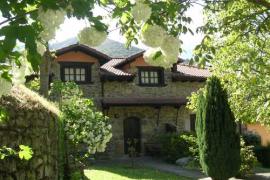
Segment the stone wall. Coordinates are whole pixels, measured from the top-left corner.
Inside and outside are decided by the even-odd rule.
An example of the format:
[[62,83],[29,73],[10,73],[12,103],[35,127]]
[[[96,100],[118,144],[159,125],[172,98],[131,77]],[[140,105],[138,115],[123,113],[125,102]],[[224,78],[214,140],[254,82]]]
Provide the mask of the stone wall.
[[58,128],[59,124],[58,111],[54,106],[36,94],[24,87],[20,86],[12,89],[12,94],[8,96],[3,96],[0,100],[0,105],[6,109],[9,119],[5,122],[0,122],[0,147],[5,146],[17,149],[19,145],[26,145],[32,148],[34,155],[29,161],[21,160],[17,157],[8,157],[3,160],[0,160],[0,180],[8,180],[12,179],[23,180],[34,180],[43,179],[53,180],[58,178],[58,160],[59,156],[58,147]]
[[[141,152],[144,153],[145,143],[149,142],[155,135],[160,134],[165,132],[165,124],[169,124],[175,126],[176,126],[178,132],[185,131],[185,119],[189,119],[189,111],[183,106],[178,109],[174,107],[165,106],[160,108],[159,117],[158,119],[158,112],[159,110],[153,107],[144,106],[138,107],[130,107],[111,107],[109,110],[107,115],[110,117],[110,121],[112,125],[112,129],[113,137],[109,146],[109,150],[112,154],[112,156],[115,156],[124,154],[124,140],[123,142],[124,136],[124,128],[123,124],[124,120],[130,117],[135,117],[140,119],[141,133],[140,131],[141,137]],[[178,115],[176,114],[178,110]]]
[[[110,118],[112,125],[113,137],[107,150],[114,155],[120,155],[124,153],[124,146],[123,123],[124,119],[131,117],[138,117],[141,121],[141,142],[142,152],[144,152],[144,143],[148,142],[154,134],[164,131],[165,123],[177,126],[177,131],[190,131],[190,111],[183,106],[178,109],[174,107],[165,106],[161,107],[160,112],[159,123],[157,124],[158,109],[149,106],[133,107],[110,107],[106,115]],[[164,78],[165,86],[153,87],[139,86],[138,74],[136,65],[132,66],[128,66],[128,71],[137,75],[132,82],[122,81],[104,81],[103,92],[104,97],[126,98],[134,97],[138,98],[151,97],[181,98],[185,98],[191,95],[191,93],[196,91],[205,84],[201,82],[188,82],[172,81],[172,74],[170,70],[164,70]],[[99,62],[95,62],[92,67],[92,83],[90,84],[81,85],[81,86],[86,97],[93,98],[96,104],[99,108],[101,104],[99,100],[102,96],[102,88],[100,78]]]
[[[145,151],[145,143],[151,141],[151,138],[157,134],[164,133],[165,131],[165,123],[176,126],[178,132],[190,130],[190,116],[191,112],[183,105],[178,109],[174,107],[168,106],[162,106],[159,113],[159,120],[158,117],[158,109],[153,107],[146,106],[122,107],[110,107],[107,114],[110,118],[112,125],[113,138],[112,139],[109,147],[109,151],[112,152],[112,156],[118,155],[122,155],[124,152],[124,146],[123,121],[130,117],[136,117],[140,119],[141,127],[141,145],[142,153],[146,152]],[[178,97],[185,98],[191,95],[191,93],[196,91],[204,85],[204,83],[194,82],[173,82],[171,76],[171,72],[167,70],[165,73],[165,86],[159,87],[151,87],[139,86],[138,76],[136,76],[133,82],[129,82],[109,81],[104,83],[104,97],[116,97],[120,98],[139,97]],[[136,68],[131,69],[136,73]]]
[[[83,84],[79,86],[81,87],[85,97],[92,98],[99,107],[100,105],[100,97],[102,96],[101,85],[100,71],[100,67],[99,63],[94,63],[91,67],[91,83],[87,84]],[[54,80],[61,80],[60,71],[60,65],[56,62],[54,62],[53,66],[52,71],[54,75]]]
[[[168,70],[167,69],[164,73],[165,86],[158,87],[154,87],[138,86],[139,83],[138,74],[132,82],[128,82],[124,81],[125,82],[113,81],[108,81],[104,83],[104,96],[107,97],[178,97],[187,98],[185,97],[190,96],[191,92],[197,91],[198,89],[204,85],[204,83],[198,82],[182,82],[178,81],[174,82],[172,80],[172,73]],[[134,67],[133,71],[136,72],[136,70]]]

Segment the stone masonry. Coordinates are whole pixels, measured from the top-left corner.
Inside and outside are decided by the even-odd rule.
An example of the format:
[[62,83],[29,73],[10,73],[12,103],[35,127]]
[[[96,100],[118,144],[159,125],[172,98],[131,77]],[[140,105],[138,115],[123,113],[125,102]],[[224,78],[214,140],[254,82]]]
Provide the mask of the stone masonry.
[[58,179],[58,160],[59,156],[58,133],[59,125],[58,110],[54,106],[38,95],[24,87],[20,86],[12,89],[12,94],[8,96],[4,96],[0,98],[0,106],[6,110],[8,114],[8,119],[5,121],[0,123],[0,147],[4,146],[12,148],[16,150],[21,145],[25,145],[30,147],[34,153],[31,159],[27,161],[25,160],[21,160],[17,157],[7,157],[3,160],[0,160],[0,180],[10,180],[14,179],[19,180],[54,180]]
[[[112,155],[124,155],[124,130],[123,123],[125,119],[132,117],[140,119],[141,151],[144,154],[144,143],[147,143],[154,134],[165,132],[165,123],[175,126],[178,132],[183,131],[190,131],[190,116],[191,112],[183,105],[180,107],[166,106],[162,106],[158,108],[151,106],[112,106],[105,109],[102,108],[100,99],[105,98],[157,98],[182,98],[184,99],[191,95],[192,92],[196,91],[204,85],[204,82],[176,81],[172,81],[172,74],[171,70],[164,70],[164,86],[153,87],[139,86],[138,69],[136,65],[129,66],[128,72],[136,75],[132,81],[120,80],[109,80],[101,81],[101,73],[99,60],[95,59],[92,56],[81,58],[81,54],[76,60],[75,56],[69,57],[65,54],[60,56],[59,61],[65,62],[70,62],[72,58],[76,62],[84,62],[88,61],[92,63],[91,74],[92,83],[80,85],[81,86],[86,97],[93,98],[96,104],[111,120],[113,137],[108,148]],[[54,73],[59,80],[59,67],[54,69]],[[72,54],[78,53],[80,52],[72,52]]]

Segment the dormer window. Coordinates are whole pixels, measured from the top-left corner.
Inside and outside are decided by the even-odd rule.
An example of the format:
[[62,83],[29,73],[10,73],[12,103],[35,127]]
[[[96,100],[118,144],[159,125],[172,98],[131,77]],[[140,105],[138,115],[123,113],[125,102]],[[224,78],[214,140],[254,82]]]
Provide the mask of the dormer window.
[[89,63],[80,63],[66,62],[64,63],[60,63],[61,69],[61,79],[63,82],[70,81],[74,81],[79,84],[91,83],[91,64]]
[[143,86],[160,86],[164,84],[164,72],[162,68],[154,67],[140,67],[139,70],[139,84]]

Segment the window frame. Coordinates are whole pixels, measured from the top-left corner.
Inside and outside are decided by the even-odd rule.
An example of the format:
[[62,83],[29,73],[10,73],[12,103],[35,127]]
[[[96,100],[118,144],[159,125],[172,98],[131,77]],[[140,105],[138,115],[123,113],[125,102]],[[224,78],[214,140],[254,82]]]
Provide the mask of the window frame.
[[[142,86],[155,87],[162,86],[166,85],[164,83],[164,69],[160,67],[138,67],[138,73],[139,81],[139,85]],[[150,74],[152,72],[156,72],[158,76],[157,75],[158,81],[157,83],[151,83],[150,80],[151,79]],[[148,83],[142,82],[142,72],[147,72],[148,74],[148,81],[149,79]],[[153,76],[152,78],[154,78]]]
[[[61,81],[66,82],[65,77],[65,69],[68,68],[73,69],[74,76],[74,80],[73,81],[78,84],[87,84],[92,83],[92,75],[91,77],[92,71],[92,65],[93,63],[75,62],[61,62],[60,65],[60,71]],[[84,69],[85,69],[85,80],[83,81],[76,81],[76,69],[79,69],[77,68]],[[80,73],[80,77],[82,75],[81,71]]]

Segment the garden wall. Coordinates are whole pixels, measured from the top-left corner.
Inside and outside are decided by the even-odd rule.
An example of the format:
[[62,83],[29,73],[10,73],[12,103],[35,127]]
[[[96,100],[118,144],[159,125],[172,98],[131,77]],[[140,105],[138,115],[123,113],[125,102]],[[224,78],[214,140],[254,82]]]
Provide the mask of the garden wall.
[[19,145],[26,145],[32,148],[33,152],[33,157],[29,161],[21,160],[17,157],[10,157],[0,160],[0,180],[4,179],[7,180],[11,179],[24,180],[33,180],[44,179],[53,180],[58,178],[58,161],[59,153],[58,138],[59,120],[58,116],[59,112],[55,107],[37,94],[22,86],[12,88],[12,94],[8,96],[3,96],[0,100],[0,106],[5,108],[8,114],[9,118],[7,121],[0,123],[0,147],[5,146],[17,149]]

